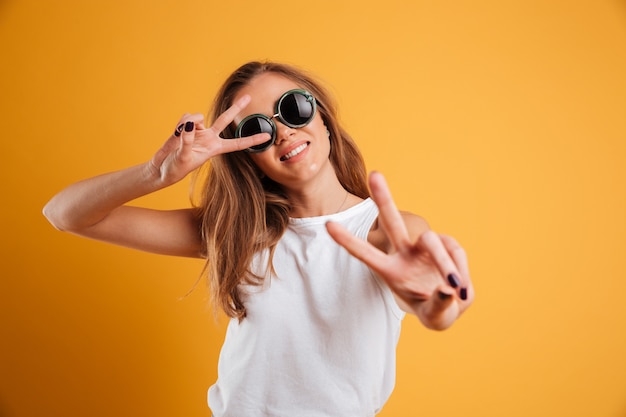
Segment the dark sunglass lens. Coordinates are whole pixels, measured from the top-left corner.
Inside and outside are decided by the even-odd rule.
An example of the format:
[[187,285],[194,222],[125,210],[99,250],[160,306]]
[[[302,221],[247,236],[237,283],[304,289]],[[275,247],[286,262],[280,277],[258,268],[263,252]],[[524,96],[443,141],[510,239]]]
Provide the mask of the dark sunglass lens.
[[253,117],[243,122],[242,126],[240,128],[240,132],[239,137],[245,137],[250,136],[261,133],[267,133],[272,135],[272,127],[269,121],[263,118],[259,117]]
[[[243,123],[239,130],[239,137],[245,137],[250,136],[261,133],[267,133],[273,138],[273,128],[268,120],[260,117],[253,117],[243,122]],[[273,142],[272,138],[266,142],[259,145],[252,146],[250,149],[257,151],[266,150]]]
[[314,114],[314,109],[312,101],[312,98],[309,98],[301,93],[291,93],[284,97],[280,103],[279,112],[284,121],[294,126],[301,126],[309,123]]

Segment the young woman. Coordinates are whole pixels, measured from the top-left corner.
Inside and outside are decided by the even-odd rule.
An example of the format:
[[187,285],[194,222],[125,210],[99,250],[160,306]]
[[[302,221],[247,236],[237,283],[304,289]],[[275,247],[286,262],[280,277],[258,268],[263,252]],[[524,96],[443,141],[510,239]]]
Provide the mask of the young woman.
[[[395,377],[395,351],[404,312],[415,314],[426,327],[439,330],[449,327],[471,303],[474,295],[464,251],[453,238],[432,232],[421,217],[397,210],[381,173],[372,173],[367,180],[363,160],[354,142],[339,124],[333,100],[318,82],[300,70],[283,64],[251,62],[240,67],[227,79],[215,100],[211,127],[206,127],[202,114],[184,114],[174,132],[149,162],[79,182],[58,193],[46,206],[43,213],[56,228],[95,239],[155,253],[205,258],[213,302],[231,317],[218,366],[218,379],[208,392],[209,406],[215,416],[373,416],[381,409],[393,389]],[[178,182],[203,165],[207,170],[199,206],[169,212],[125,205],[129,201]]]

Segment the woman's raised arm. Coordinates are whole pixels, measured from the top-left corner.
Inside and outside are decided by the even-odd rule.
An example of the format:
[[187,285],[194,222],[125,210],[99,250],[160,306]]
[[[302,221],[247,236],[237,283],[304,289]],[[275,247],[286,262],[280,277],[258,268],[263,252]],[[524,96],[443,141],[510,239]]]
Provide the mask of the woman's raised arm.
[[125,205],[130,201],[176,183],[214,156],[247,148],[268,140],[268,136],[264,134],[233,140],[223,140],[218,135],[249,102],[249,96],[244,96],[219,117],[211,127],[205,129],[203,116],[186,114],[181,118],[175,131],[149,162],[75,183],[61,191],[48,202],[43,211],[45,216],[57,229],[90,238],[150,252],[172,255],[199,257],[202,253],[198,222],[191,209],[164,211]]

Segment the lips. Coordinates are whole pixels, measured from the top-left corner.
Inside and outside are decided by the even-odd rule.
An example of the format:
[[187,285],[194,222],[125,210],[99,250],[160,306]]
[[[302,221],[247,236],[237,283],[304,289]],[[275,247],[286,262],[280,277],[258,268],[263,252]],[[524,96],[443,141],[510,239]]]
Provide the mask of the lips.
[[308,147],[309,143],[310,142],[305,142],[284,155],[280,157],[280,161],[286,161],[294,157]]

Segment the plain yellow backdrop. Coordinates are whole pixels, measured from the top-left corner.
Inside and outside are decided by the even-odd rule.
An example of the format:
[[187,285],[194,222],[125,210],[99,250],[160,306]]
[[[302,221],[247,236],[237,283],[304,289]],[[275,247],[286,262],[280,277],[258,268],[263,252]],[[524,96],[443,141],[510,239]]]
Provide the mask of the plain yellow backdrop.
[[[56,1],[0,1],[1,198],[2,256],[0,287],[0,415],[4,417],[209,416],[205,392],[214,380],[225,320],[213,320],[203,285],[186,297],[201,271],[201,261],[156,256],[90,241],[55,231],[40,214],[44,203],[58,190],[76,180],[146,161],[171,132],[182,112],[207,112],[216,89],[231,70],[251,59],[271,59],[295,64],[318,74],[337,96],[345,125],[361,146],[369,169],[384,172],[399,206],[424,216],[435,230],[454,235],[467,249],[477,292],[475,304],[453,328],[444,332],[425,331],[413,317],[406,318],[399,347],[397,388],[380,416],[514,416],[626,417],[626,109],[626,2],[614,0],[315,1]],[[188,181],[136,203],[160,208],[188,206]]]

